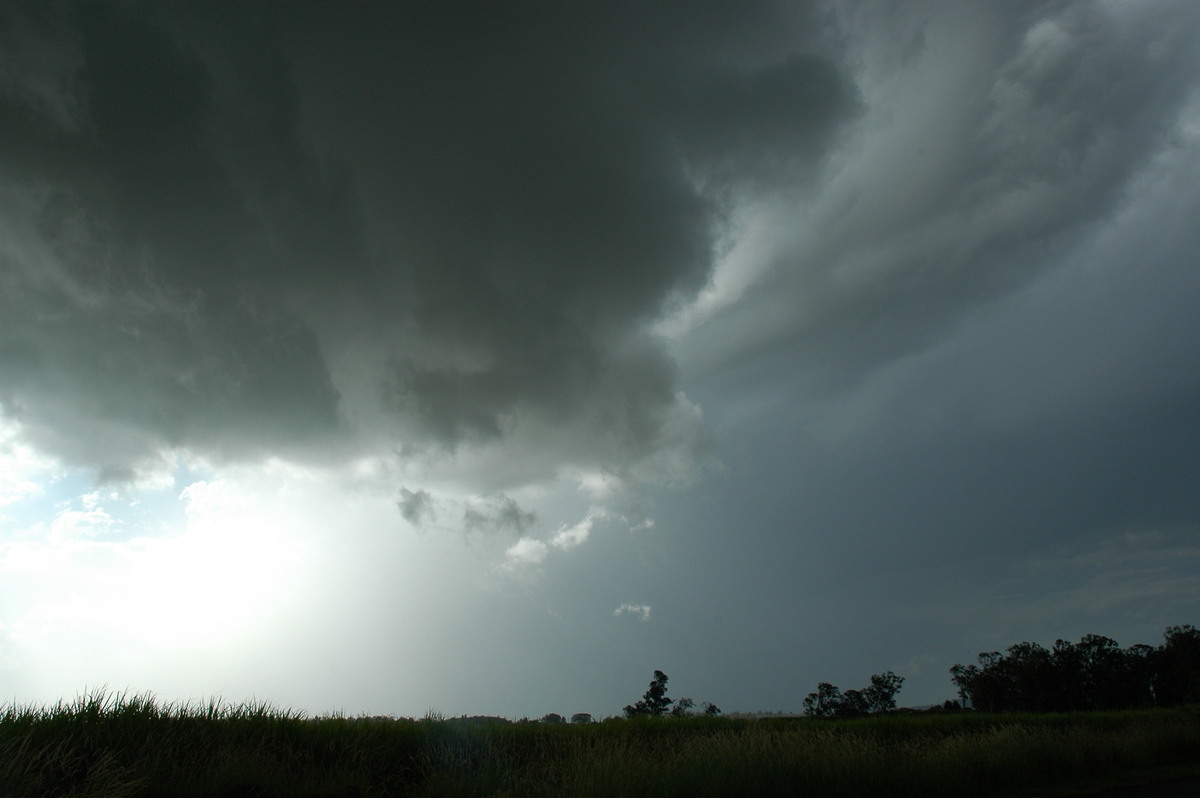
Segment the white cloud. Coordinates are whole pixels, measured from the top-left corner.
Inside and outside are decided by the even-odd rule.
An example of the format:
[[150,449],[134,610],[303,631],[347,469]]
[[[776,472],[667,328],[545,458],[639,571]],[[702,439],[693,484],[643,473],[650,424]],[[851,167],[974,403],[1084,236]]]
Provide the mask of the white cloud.
[[56,475],[57,464],[55,460],[39,453],[19,440],[21,429],[19,424],[0,415],[0,508],[42,495],[44,483]]
[[93,505],[83,510],[64,509],[57,514],[50,525],[50,539],[57,542],[71,540],[99,538],[112,532],[118,525],[118,521],[103,508]]
[[522,536],[506,550],[503,568],[510,571],[525,566],[536,566],[545,562],[552,550],[568,551],[584,544],[588,540],[596,522],[609,517],[608,511],[601,507],[590,507],[582,520],[572,525],[564,524],[547,541],[528,536]]
[[554,547],[565,551],[579,546],[586,542],[596,521],[607,517],[608,513],[603,508],[593,507],[582,520],[572,526],[563,525],[553,537],[551,543]]
[[543,541],[527,537],[522,537],[506,551],[506,565],[513,566],[539,564],[545,560],[549,551],[548,545]]
[[650,605],[627,603],[622,604],[612,612],[615,617],[628,616],[638,617],[640,621],[647,622],[651,620],[652,608]]
[[620,478],[613,474],[599,471],[585,471],[577,474],[578,487],[581,493],[594,500],[605,500],[625,489],[625,484]]

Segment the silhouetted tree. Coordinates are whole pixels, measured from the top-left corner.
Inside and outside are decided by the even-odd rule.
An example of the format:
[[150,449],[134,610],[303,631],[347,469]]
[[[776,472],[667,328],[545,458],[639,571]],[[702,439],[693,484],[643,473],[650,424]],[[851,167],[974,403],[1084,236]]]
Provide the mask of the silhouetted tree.
[[1054,699],[1052,673],[1053,669],[1050,653],[1046,648],[1035,643],[1021,642],[1008,647],[1008,656],[1001,660],[1001,669],[1009,703],[1021,711],[1036,711],[1040,708],[1051,706]]
[[1006,656],[994,651],[979,654],[979,664],[970,666],[956,665],[951,668],[951,678],[976,709],[989,712],[1010,711],[1044,711],[1051,708],[1045,705],[1046,698],[1054,695],[1053,685],[1055,681],[1054,664],[1049,651],[1036,644],[1020,643],[1009,647]]
[[866,708],[868,713],[878,713],[894,711],[896,707],[895,697],[903,684],[904,678],[896,675],[891,671],[887,671],[882,674],[871,675],[871,686],[862,691],[866,700]]
[[1079,705],[1084,709],[1103,710],[1130,708],[1144,705],[1142,700],[1146,685],[1137,684],[1137,669],[1131,667],[1134,655],[1120,648],[1116,641],[1100,635],[1089,634],[1084,636],[1075,648],[1078,653],[1078,665],[1081,684]]
[[967,665],[955,664],[950,670],[952,681],[958,689],[961,705],[966,707],[969,701],[973,701],[973,687],[980,673],[980,668],[975,665]]
[[1154,672],[1153,689],[1157,704],[1161,706],[1172,706],[1200,701],[1200,631],[1190,625],[1171,626],[1164,633],[1165,643],[1153,654]]
[[1127,649],[1127,668],[1134,686],[1131,691],[1135,701],[1134,707],[1148,707],[1156,705],[1154,662],[1156,649],[1146,644],[1134,644]]
[[574,724],[585,724],[593,722],[593,716],[589,713],[575,713],[570,717],[570,722]]
[[640,700],[633,705],[624,706],[624,712],[627,717],[649,716],[659,717],[667,713],[674,700],[666,697],[668,676],[660,670],[655,670],[653,678],[647,691]]
[[689,710],[694,706],[694,701],[690,698],[685,697],[678,700],[670,711],[671,717],[685,717],[689,714]]
[[1073,642],[1058,639],[1055,643],[1051,653],[1053,672],[1055,699],[1051,708],[1057,711],[1068,711],[1084,705],[1087,701],[1085,685],[1079,676],[1083,669],[1084,653]]
[[860,690],[848,690],[843,694],[837,686],[824,682],[819,683],[817,692],[808,694],[804,700],[805,714],[819,718],[848,718],[877,713],[893,711],[895,707],[895,697],[905,679],[890,671],[871,676],[871,686]]
[[1006,676],[997,665],[1004,658],[998,651],[980,653],[976,680],[972,685],[970,694],[972,703],[980,707],[985,707],[990,711],[995,711],[1006,702],[1008,693]]
[[827,682],[820,682],[817,691],[807,695],[803,702],[806,715],[821,718],[832,718],[837,716],[843,705],[843,698],[839,688]]
[[864,690],[850,689],[843,694],[843,704],[839,713],[839,717],[849,718],[858,717],[869,714],[869,700]]

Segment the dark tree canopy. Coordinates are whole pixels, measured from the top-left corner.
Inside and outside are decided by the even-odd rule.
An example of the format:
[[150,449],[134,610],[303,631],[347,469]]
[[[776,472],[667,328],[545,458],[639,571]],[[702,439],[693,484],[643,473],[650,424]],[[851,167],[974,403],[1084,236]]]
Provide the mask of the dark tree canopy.
[[1141,643],[1122,650],[1114,640],[1100,635],[1086,634],[1077,644],[1059,639],[1050,650],[1033,642],[1012,644],[1005,652],[980,653],[977,665],[954,665],[949,671],[965,706],[968,701],[974,709],[988,712],[1017,711],[1038,712],[1108,710],[1159,706],[1166,707],[1200,701],[1200,631],[1186,624],[1166,629],[1164,644],[1156,649]]
[[654,677],[642,699],[631,705],[624,706],[624,712],[627,717],[649,716],[658,717],[665,715],[674,701],[666,696],[668,676],[660,670],[654,670]]
[[[680,698],[677,702],[666,696],[668,676],[660,670],[654,670],[654,677],[642,699],[633,704],[624,707],[624,713],[627,718],[644,717],[661,717],[667,715],[674,718],[690,717],[696,704],[691,698]],[[721,710],[712,702],[702,702],[704,716],[714,717],[721,714]]]
[[838,687],[826,682],[819,683],[817,691],[808,695],[804,700],[805,714],[820,718],[847,718],[893,711],[896,707],[895,698],[904,680],[889,670],[881,674],[872,675],[870,686],[859,690],[848,690],[843,694]]

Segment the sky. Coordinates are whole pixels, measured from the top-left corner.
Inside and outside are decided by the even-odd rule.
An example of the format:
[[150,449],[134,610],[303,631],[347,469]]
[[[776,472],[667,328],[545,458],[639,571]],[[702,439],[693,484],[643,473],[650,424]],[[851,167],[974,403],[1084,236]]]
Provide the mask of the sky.
[[615,715],[643,694],[656,668],[670,676],[669,693],[732,711],[795,711],[822,680],[850,690],[888,669],[905,678],[898,703],[917,707],[955,697],[948,668],[1009,645],[1103,634],[1123,645],[1160,643],[1167,625],[1200,622],[1200,3],[1186,1],[984,2],[214,3],[97,2],[0,4],[0,703],[49,704],[103,687],[180,703],[257,700],[315,715]]

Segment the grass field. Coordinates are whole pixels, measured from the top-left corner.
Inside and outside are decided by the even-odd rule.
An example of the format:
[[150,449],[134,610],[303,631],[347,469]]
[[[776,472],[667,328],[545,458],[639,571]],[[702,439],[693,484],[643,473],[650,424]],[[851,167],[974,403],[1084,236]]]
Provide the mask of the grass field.
[[784,796],[1050,796],[1162,777],[1200,775],[1200,708],[1066,715],[921,714],[834,721],[779,718],[744,720],[713,718],[618,720],[576,725],[415,719],[308,718],[264,705],[160,706],[151,697],[96,694],[50,708],[10,706],[0,714],[0,796],[409,796],[707,796],[752,794]]

